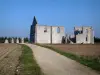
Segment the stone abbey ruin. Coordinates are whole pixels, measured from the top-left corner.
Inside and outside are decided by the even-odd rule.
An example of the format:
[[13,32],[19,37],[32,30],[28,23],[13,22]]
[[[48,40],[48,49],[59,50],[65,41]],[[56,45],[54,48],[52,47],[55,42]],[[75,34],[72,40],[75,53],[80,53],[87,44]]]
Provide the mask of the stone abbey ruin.
[[70,35],[65,33],[65,28],[62,26],[52,26],[42,25],[38,24],[37,19],[36,21],[35,15],[32,23],[32,24],[30,28],[30,42],[33,43],[39,43],[54,44],[60,44],[65,43],[65,44],[69,43],[74,44],[94,44],[94,33],[93,28],[89,26],[75,27],[74,28],[74,35]]

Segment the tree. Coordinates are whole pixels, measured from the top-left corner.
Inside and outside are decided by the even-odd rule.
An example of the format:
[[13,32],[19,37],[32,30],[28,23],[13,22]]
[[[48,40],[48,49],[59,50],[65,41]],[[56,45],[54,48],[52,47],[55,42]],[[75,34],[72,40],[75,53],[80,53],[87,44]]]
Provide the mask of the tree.
[[19,39],[19,43],[21,43],[22,42],[20,37],[17,39]]
[[12,38],[10,36],[8,39],[9,44],[10,43],[11,43]]
[[14,43],[16,43],[17,37],[14,37]]
[[24,38],[24,42],[27,43],[25,42],[29,42],[29,40],[26,36],[26,38]]
[[4,43],[5,42],[5,38],[4,37],[0,37],[0,43]]

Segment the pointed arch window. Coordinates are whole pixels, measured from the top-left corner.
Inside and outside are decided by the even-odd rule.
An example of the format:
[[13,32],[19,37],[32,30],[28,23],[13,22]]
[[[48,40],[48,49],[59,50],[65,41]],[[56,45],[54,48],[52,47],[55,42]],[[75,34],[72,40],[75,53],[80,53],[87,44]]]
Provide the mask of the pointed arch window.
[[57,30],[57,33],[60,33],[60,28],[58,26]]

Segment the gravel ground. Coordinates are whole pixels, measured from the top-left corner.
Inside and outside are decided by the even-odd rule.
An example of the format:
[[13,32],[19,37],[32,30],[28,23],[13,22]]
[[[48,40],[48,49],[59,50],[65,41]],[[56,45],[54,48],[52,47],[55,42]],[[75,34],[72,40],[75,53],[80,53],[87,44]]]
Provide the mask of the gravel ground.
[[93,70],[87,67],[82,65],[75,61],[70,59],[55,52],[49,49],[34,45],[30,44],[25,44],[28,46],[33,50],[33,53],[35,57],[37,62],[41,68],[45,75],[100,75],[100,74],[98,74]]

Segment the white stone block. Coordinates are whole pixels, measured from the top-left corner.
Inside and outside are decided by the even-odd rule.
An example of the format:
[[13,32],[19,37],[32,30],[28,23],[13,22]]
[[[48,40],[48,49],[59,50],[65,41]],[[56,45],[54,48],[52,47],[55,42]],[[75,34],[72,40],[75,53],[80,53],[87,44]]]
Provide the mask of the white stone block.
[[19,39],[17,37],[16,42],[17,43],[19,43]]
[[5,41],[5,43],[9,43],[7,38]]
[[21,38],[21,43],[24,43],[24,38]]
[[11,42],[12,43],[14,43],[14,39],[12,37]]

